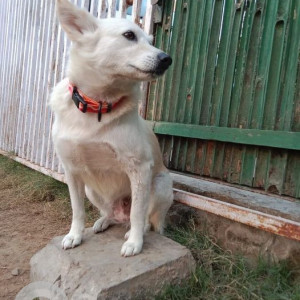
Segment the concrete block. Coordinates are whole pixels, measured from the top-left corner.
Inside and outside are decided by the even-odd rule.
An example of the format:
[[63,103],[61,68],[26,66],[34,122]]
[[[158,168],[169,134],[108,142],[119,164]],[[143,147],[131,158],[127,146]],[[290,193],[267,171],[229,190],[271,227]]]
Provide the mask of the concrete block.
[[222,248],[229,250],[236,254],[242,255],[250,259],[254,263],[256,263],[259,256],[263,257],[267,260],[271,260],[277,262],[283,260],[287,261],[291,267],[299,268],[300,264],[300,241],[293,240],[246,225],[218,216],[214,214],[192,208],[176,202],[169,211],[168,216],[168,222],[173,226],[185,227],[190,226],[190,220],[193,220],[199,233],[208,234],[214,237]]
[[33,256],[31,260],[31,281],[42,281],[52,283],[64,291],[69,299],[135,299],[150,299],[161,290],[165,284],[178,284],[183,279],[189,276],[195,267],[195,262],[189,250],[181,245],[161,235],[151,232],[145,235],[143,252],[136,256],[124,258],[120,254],[120,250],[124,241],[125,227],[115,226],[100,234],[94,234],[91,228],[85,231],[83,242],[79,247],[68,250],[61,250],[62,236],[54,238],[48,245]]

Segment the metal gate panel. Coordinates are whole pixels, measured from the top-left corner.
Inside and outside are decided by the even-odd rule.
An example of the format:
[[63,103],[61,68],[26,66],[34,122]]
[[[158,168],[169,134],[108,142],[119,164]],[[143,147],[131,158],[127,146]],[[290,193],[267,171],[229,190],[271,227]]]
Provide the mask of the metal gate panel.
[[157,82],[151,82],[146,117],[153,122],[154,131],[158,134],[165,162],[171,169],[194,174],[216,178],[232,183],[261,188],[274,193],[300,197],[300,99],[300,70],[298,61],[300,45],[300,2],[295,0],[259,0],[255,1],[195,0],[164,1],[162,24],[156,26],[156,45],[162,48],[174,58],[174,63],[165,76]]
[[[0,79],[0,153],[10,154],[17,160],[33,168],[60,179],[63,172],[62,167],[59,163],[54,150],[51,138],[51,128],[53,120],[53,116],[47,104],[53,86],[64,77],[70,43],[58,25],[55,14],[55,0],[8,0],[0,2],[0,66],[1,70]],[[130,18],[142,25],[149,31],[152,20],[150,0],[147,0],[147,18],[140,18],[142,0],[133,0],[132,17],[127,16],[126,12],[128,7],[125,0],[71,0],[78,6],[88,10],[96,16],[101,18],[117,16]]]

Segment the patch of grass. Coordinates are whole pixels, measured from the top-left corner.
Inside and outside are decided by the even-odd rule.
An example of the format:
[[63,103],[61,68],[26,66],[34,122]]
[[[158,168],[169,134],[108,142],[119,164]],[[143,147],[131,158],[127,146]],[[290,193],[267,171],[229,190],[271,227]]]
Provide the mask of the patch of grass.
[[[58,217],[70,219],[72,215],[68,189],[67,185],[48,176],[44,175],[0,154],[0,177],[2,189],[11,189],[11,202],[14,203],[20,201],[28,201],[32,202],[41,201],[51,206],[52,209],[56,210]],[[89,227],[91,221],[98,217],[98,211],[87,201],[85,201],[85,206],[87,214],[87,220]],[[1,201],[0,203],[0,209],[1,207]]]
[[232,254],[228,251],[223,250],[215,243],[214,239],[197,231],[192,222],[188,228],[167,228],[166,235],[172,239],[184,245],[190,249],[196,261],[197,266],[193,275],[179,286],[168,286],[161,294],[156,297],[157,300],[170,299],[178,300],[185,299],[225,300],[248,299],[287,300],[300,300],[300,286],[296,279],[292,270],[290,270],[285,262],[275,264],[259,258],[255,266],[249,264],[245,258]]
[[4,156],[0,155],[0,170],[1,168],[0,178],[7,183],[9,187],[13,187],[17,192],[18,196],[22,197],[22,194],[26,194],[26,196],[31,196],[32,201],[51,201],[57,198],[68,198],[68,193],[66,185],[48,176],[46,176],[27,167],[15,161]]

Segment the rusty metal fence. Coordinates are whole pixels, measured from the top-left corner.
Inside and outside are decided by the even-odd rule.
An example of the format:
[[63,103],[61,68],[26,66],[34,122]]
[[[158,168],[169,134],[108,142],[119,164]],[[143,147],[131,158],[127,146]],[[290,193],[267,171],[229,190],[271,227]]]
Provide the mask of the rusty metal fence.
[[[35,169],[61,180],[63,171],[54,151],[51,139],[51,129],[53,116],[47,104],[52,87],[65,76],[64,72],[68,55],[69,42],[59,26],[55,16],[55,0],[8,0],[10,1],[0,1],[0,65],[1,69],[0,80],[0,152],[13,155],[15,159]],[[151,1],[146,1],[147,7],[144,19],[140,17],[141,12],[142,0],[134,0],[131,9],[131,15],[127,14],[128,6],[126,0],[73,0],[72,2],[79,6],[87,9],[97,17],[127,17],[140,24],[149,32],[151,25]]]
[[[300,36],[300,2],[296,0],[228,0],[199,1],[169,0],[163,2],[163,20],[155,27],[156,46],[164,49],[176,58],[171,68],[163,78],[150,86],[146,118],[154,122],[154,131],[158,134],[166,163],[171,169],[220,179],[232,183],[261,188],[271,192],[296,197],[300,197],[300,69],[299,58]],[[61,180],[63,171],[53,150],[51,139],[52,115],[46,103],[53,86],[64,77],[69,43],[55,20],[53,0],[12,0],[0,2],[0,151],[13,154],[17,160]],[[77,5],[86,8],[98,17],[119,16],[126,17],[126,0],[73,0]],[[148,0],[146,16],[142,21],[149,32],[152,24],[151,2],[158,2]],[[141,0],[134,0],[131,19],[140,22]]]
[[[171,169],[199,175],[212,177],[233,183],[262,188],[271,192],[300,198],[300,63],[299,59],[300,39],[300,1],[294,0],[147,0],[146,16],[140,19],[142,0],[134,0],[130,18],[142,25],[146,31],[150,32],[154,20],[156,24],[155,35],[156,45],[172,55],[175,61],[165,77],[150,85],[146,110],[146,118],[153,122],[154,131],[158,134],[165,162]],[[63,170],[56,157],[51,140],[52,114],[46,103],[53,86],[63,78],[68,54],[69,43],[55,20],[54,0],[9,0],[0,2],[0,154],[11,155],[17,161],[64,182]],[[300,223],[214,199],[176,190],[174,194],[177,201],[215,214],[278,234],[299,240]],[[78,5],[86,8],[97,17],[117,16],[128,17],[126,0],[71,0]],[[163,5],[154,12],[151,2]]]
[[272,193],[300,198],[300,30],[300,0],[202,0],[171,0],[164,2],[162,23],[156,26],[156,45],[176,58],[167,75],[157,82],[151,84],[146,118],[153,122],[154,131],[158,134],[166,165],[171,169],[187,173],[216,178],[228,182],[263,189]]

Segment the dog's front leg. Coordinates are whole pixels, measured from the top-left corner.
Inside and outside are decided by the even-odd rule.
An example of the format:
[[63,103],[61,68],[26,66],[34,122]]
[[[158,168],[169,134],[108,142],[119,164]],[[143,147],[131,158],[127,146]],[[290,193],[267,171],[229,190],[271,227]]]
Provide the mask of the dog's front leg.
[[131,202],[130,221],[131,227],[129,236],[127,241],[123,245],[121,251],[121,255],[126,256],[131,256],[140,253],[142,249],[143,243],[143,239],[145,220],[149,202],[150,189],[152,176],[152,163],[143,163],[136,166],[130,168],[127,173],[129,177],[131,183],[132,203]]
[[81,244],[84,227],[85,212],[84,205],[84,185],[80,178],[66,171],[66,177],[68,185],[71,200],[72,212],[73,211],[71,228],[68,234],[63,238],[62,245],[63,249],[73,248]]

